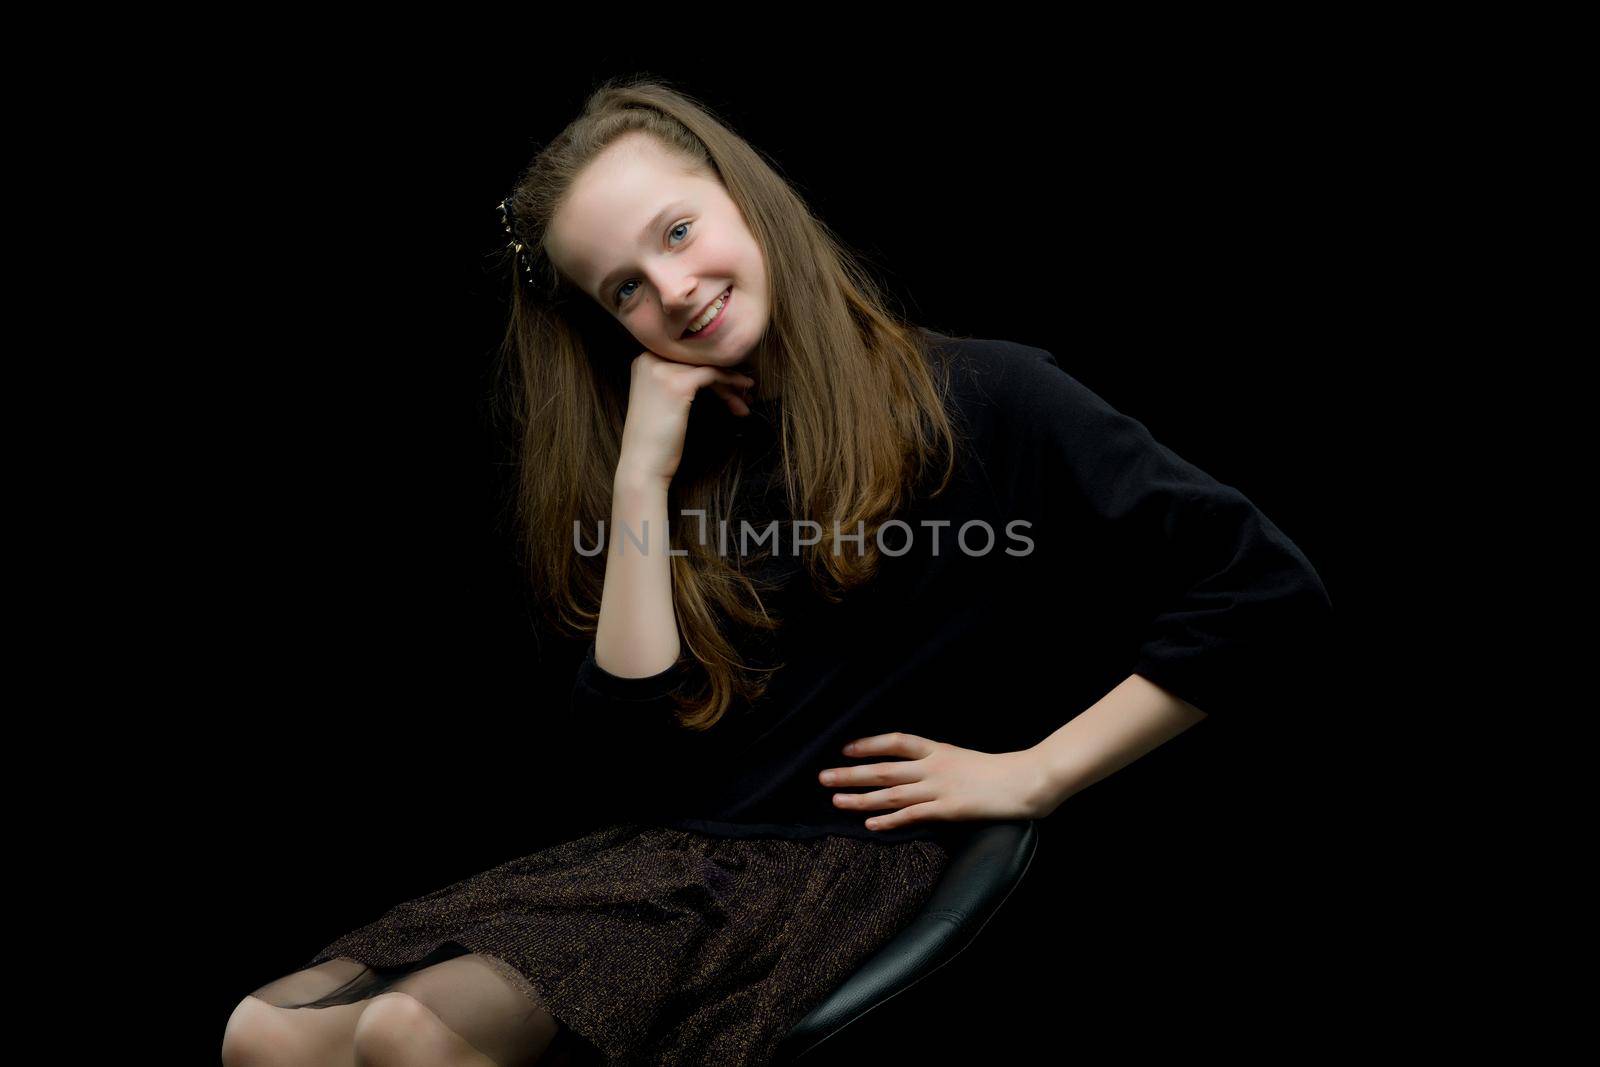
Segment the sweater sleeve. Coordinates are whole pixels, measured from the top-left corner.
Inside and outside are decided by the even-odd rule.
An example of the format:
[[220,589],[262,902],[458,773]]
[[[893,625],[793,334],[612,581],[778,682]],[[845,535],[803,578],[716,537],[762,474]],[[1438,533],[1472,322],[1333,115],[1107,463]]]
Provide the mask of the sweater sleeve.
[[689,660],[682,660],[656,675],[634,679],[615,675],[598,666],[592,639],[579,665],[572,692],[570,733],[583,756],[606,769],[581,802],[588,818],[601,821],[652,818],[672,814],[672,808],[690,794],[708,752],[711,738],[679,726],[673,694],[690,678]]
[[672,728],[675,705],[671,695],[689,678],[688,662],[681,659],[664,671],[648,677],[628,678],[612,674],[599,666],[595,657],[597,644],[591,639],[578,669],[572,696],[572,711],[586,721],[584,725],[602,730],[619,729],[652,734]]
[[[1005,361],[1006,416],[1017,420],[1013,438],[1028,491],[1057,530],[1069,531],[1060,546],[1094,547],[1105,554],[1084,564],[1110,567],[1111,588],[1127,591],[1143,629],[1135,647],[1129,650],[1129,669],[1211,715],[1224,716],[1267,710],[1272,703],[1295,699],[1281,686],[1305,683],[1296,665],[1316,661],[1331,613],[1331,600],[1317,572],[1299,548],[1238,489],[1222,483],[1157,441],[1140,421],[1123,414],[1060,367],[1051,352],[1016,345],[1030,357]],[[1079,539],[1069,532],[1081,523],[1090,523],[1090,536]]]

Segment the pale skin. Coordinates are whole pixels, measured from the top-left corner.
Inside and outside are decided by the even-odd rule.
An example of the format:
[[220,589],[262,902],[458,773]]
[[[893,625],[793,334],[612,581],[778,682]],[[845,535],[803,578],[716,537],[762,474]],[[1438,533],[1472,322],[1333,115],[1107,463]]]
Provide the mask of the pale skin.
[[[547,254],[558,270],[626,328],[643,350],[632,363],[625,422],[614,483],[606,572],[596,633],[595,662],[608,673],[627,678],[648,677],[670,668],[681,655],[666,545],[668,489],[681,459],[692,404],[699,389],[711,388],[737,417],[751,414],[746,399],[756,382],[748,363],[768,324],[767,271],[763,254],[737,206],[714,176],[694,172],[648,137],[630,136],[610,145],[577,179],[544,236]],[[720,322],[702,338],[685,338],[687,327],[731,288]]]
[[[407,975],[390,990],[354,1003],[318,1008],[283,1007],[273,1001],[297,1003],[317,998],[363,972],[363,965],[351,959],[334,959],[281,978],[239,1002],[226,1024],[221,1053],[223,1067],[507,1067],[537,1063],[544,1067],[561,1067],[573,1063],[572,1049],[556,1042],[560,1026],[542,1006],[528,1004],[522,994],[498,979],[474,954],[440,962]],[[473,1035],[484,1047],[478,1047],[440,1018],[430,1006],[435,990],[449,987],[448,1001],[459,1003],[466,994],[489,1029]]]
[[[680,461],[692,402],[700,389],[711,388],[737,417],[750,414],[746,399],[757,380],[740,370],[767,327],[766,272],[759,248],[720,184],[684,170],[648,143],[634,139],[614,145],[581,176],[547,236],[553,261],[630,330],[643,349],[633,361],[626,419],[614,488],[610,546],[597,635],[597,663],[620,676],[648,676],[668,668],[680,655],[669,562],[660,539],[666,528],[668,487]],[[525,1003],[514,996],[492,1034],[494,1058],[456,1033],[428,1007],[427,987],[435,982],[471,987],[478,1004],[497,1003],[508,991],[468,956],[420,969],[390,991],[354,1004],[315,1009],[283,1008],[253,995],[243,998],[226,1025],[222,1057],[225,1067],[256,1067],[263,1064],[465,1067],[569,1062],[565,1052],[552,1048],[559,1026],[542,1007],[529,1014]],[[354,960],[334,960],[281,979],[287,1001],[312,1000],[363,970]],[[684,329],[730,285],[735,289],[717,329],[699,340],[684,340]],[[620,535],[623,525],[651,541],[645,554]],[[599,280],[619,269],[625,274],[600,297]]]
[[930,821],[1036,819],[1050,815],[1065,799],[1125,766],[1201,721],[1206,713],[1140,675],[1132,674],[1105,696],[1030,749],[1003,753],[985,753],[907,733],[882,734],[856,739],[843,747],[842,754],[854,757],[900,757],[892,761],[826,768],[818,775],[822,786],[879,787],[869,792],[834,794],[834,806],[849,811],[885,811],[864,820],[866,828],[882,831]]
[[[878,786],[871,792],[835,795],[835,806],[853,811],[888,811],[867,819],[869,828],[881,830],[936,820],[1042,818],[1080,790],[1122,768],[1203,719],[1205,713],[1135,673],[1101,699],[1033,747],[1019,752],[983,753],[901,732],[867,737],[846,746],[847,756],[896,759],[824,770],[824,786]],[[261,1064],[431,1064],[440,1067],[501,1067],[501,1063],[469,1044],[413,996],[397,990],[357,1004],[312,1010],[279,1008],[247,996],[229,1019],[222,1056],[225,1067]],[[559,1026],[542,1010],[525,1019],[522,1032],[505,1035],[506,1047],[519,1049],[530,1061],[553,1066],[567,1059],[551,1047]],[[335,987],[362,969],[351,960],[334,960],[288,979],[304,983],[299,993],[308,998]],[[463,966],[467,960],[452,960],[417,973],[421,976]],[[485,996],[504,992],[485,986]]]
[[609,546],[596,639],[595,662],[603,669],[620,677],[648,677],[670,668],[680,656],[678,628],[673,606],[670,561],[664,541],[668,515],[668,487],[681,455],[691,403],[698,389],[708,386],[731,390],[754,384],[753,378],[710,367],[680,365],[645,351],[634,360],[620,462],[614,478],[612,518],[608,528]]
[[[649,139],[628,138],[607,150],[578,179],[546,235],[546,249],[557,268],[628,329],[643,351],[633,360],[623,441],[614,481],[611,532],[596,640],[596,662],[621,677],[648,677],[671,667],[681,654],[666,544],[668,489],[681,457],[692,402],[699,389],[711,388],[737,417],[750,414],[751,355],[768,327],[767,273],[762,251],[726,191],[710,176],[689,173]],[[876,761],[823,771],[821,787],[876,787],[869,792],[835,794],[836,808],[867,813],[867,828],[885,830],[931,821],[1042,818],[1078,791],[1121,768],[1204,718],[1205,713],[1135,673],[1048,737],[1024,751],[987,754],[903,732],[861,738],[842,754]],[[543,1008],[533,1010],[470,956],[417,970],[388,992],[358,1003],[318,1009],[281,1008],[254,995],[244,997],[228,1021],[221,1055],[225,1067],[283,1064],[503,1067],[514,1062],[556,1065],[568,1060],[553,1044],[560,1027]],[[428,1008],[430,983],[473,989],[479,1005],[510,997],[479,1049]],[[357,962],[338,958],[279,979],[289,1001],[310,1000],[335,988],[364,969]],[[683,330],[729,286],[733,291],[717,330],[696,341]],[[644,552],[621,534],[624,526],[650,541]]]
[[[556,267],[627,328],[646,350],[634,361],[621,455],[615,476],[606,573],[596,637],[596,664],[621,678],[649,677],[672,667],[681,653],[664,532],[667,525],[667,492],[682,452],[690,404],[697,389],[714,388],[737,416],[749,414],[742,398],[755,379],[738,371],[768,324],[766,260],[737,207],[714,177],[693,172],[649,138],[639,137],[612,146],[580,178],[550,227],[545,246]],[[1114,772],[1203,719],[1206,714],[1136,673],[1043,741],[1023,752],[985,753],[902,732],[858,739],[848,757],[893,757],[895,761],[837,767],[821,773],[823,786],[879,786],[871,792],[835,794],[840,809],[887,812],[865,820],[868,828],[881,831],[928,820],[1034,818],[1048,814],[1073,793]],[[736,293],[716,334],[703,341],[686,341],[682,331],[708,301],[731,285]],[[644,549],[624,536],[624,527],[641,540],[654,531]]]

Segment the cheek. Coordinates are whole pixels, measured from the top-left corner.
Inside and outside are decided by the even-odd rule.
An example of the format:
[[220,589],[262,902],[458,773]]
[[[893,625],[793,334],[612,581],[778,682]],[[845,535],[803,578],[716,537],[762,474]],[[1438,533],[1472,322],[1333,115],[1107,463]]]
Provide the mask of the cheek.
[[759,282],[764,287],[767,276],[767,272],[765,260],[759,246],[752,243],[746,258],[749,273],[753,282]]
[[752,262],[759,260],[758,248],[740,233],[731,232],[724,235],[719,235],[717,240],[706,245],[706,259],[708,264],[723,264],[729,269],[741,269],[747,272]]

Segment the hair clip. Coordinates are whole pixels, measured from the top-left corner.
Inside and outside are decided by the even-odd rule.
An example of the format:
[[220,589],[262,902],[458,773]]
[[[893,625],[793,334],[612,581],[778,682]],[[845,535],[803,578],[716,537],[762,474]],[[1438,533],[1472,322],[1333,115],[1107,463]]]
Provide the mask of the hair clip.
[[524,273],[528,276],[530,281],[532,277],[532,267],[522,256],[525,245],[514,235],[513,224],[513,214],[510,204],[511,196],[507,195],[498,205],[504,231],[513,235],[512,239],[508,242],[508,246],[513,250],[518,262],[523,268]]

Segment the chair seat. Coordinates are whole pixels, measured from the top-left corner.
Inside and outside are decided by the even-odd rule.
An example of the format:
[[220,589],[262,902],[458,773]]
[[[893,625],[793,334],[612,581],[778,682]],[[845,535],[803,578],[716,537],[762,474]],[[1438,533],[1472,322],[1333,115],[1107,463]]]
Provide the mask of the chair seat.
[[1025,875],[1037,848],[1037,833],[1033,820],[973,824],[975,828],[950,840],[951,859],[940,881],[914,919],[794,1027],[780,1045],[776,1060],[781,1065],[796,1062],[856,1019],[931,974],[970,944]]

